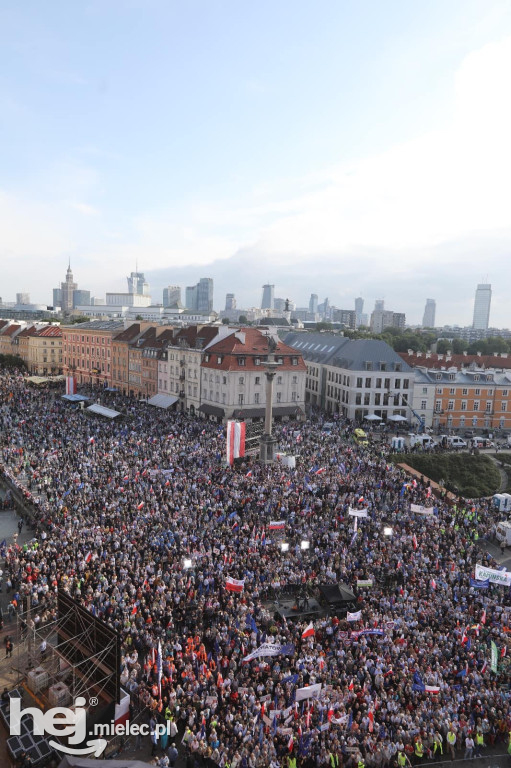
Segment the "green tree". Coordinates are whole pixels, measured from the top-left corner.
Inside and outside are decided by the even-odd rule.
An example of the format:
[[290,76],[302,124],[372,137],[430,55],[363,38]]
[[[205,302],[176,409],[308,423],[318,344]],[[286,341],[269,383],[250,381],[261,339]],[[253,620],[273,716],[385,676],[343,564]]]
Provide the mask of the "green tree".
[[316,325],[316,331],[327,330],[331,330],[332,328],[332,324],[328,322],[322,321],[323,322],[318,322]]
[[467,350],[468,346],[468,342],[465,340],[457,338],[453,340],[452,346],[452,350],[454,354],[461,354]]
[[247,315],[240,315],[239,318],[238,322],[243,325],[248,325],[250,324],[248,318],[245,316]]
[[228,325],[230,321],[229,322],[229,318],[225,317],[222,320],[222,324],[227,325]]
[[452,346],[452,342],[446,339],[440,339],[437,343],[437,353],[440,354],[444,354],[451,350]]

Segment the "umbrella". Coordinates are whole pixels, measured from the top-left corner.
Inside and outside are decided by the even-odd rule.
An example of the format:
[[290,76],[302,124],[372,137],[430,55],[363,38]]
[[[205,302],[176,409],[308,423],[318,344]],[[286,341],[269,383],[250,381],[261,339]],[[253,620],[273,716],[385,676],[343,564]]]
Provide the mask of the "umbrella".
[[389,416],[388,419],[390,421],[399,422],[403,422],[407,421],[407,418],[401,415],[392,415],[394,416]]
[[364,420],[374,421],[378,420],[379,421],[383,420],[378,416],[374,414],[370,414],[366,416],[365,415]]

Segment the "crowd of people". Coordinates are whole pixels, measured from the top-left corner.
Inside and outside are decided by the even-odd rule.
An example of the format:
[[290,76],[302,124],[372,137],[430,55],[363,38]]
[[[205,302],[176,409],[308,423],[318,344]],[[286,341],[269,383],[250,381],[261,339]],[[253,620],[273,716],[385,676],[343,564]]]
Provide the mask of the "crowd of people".
[[[71,409],[57,390],[32,390],[22,375],[0,376],[0,470],[33,508],[36,528],[32,544],[7,544],[4,569],[21,604],[30,593],[33,619],[40,628],[55,618],[57,589],[63,589],[121,634],[122,647],[121,683],[130,693],[133,704],[150,718],[155,762],[172,766],[183,751],[188,765],[251,768],[290,766],[384,768],[472,749],[470,756],[500,741],[507,747],[511,725],[507,652],[511,613],[510,588],[474,581],[476,563],[499,568],[479,542],[493,535],[499,518],[489,501],[437,498],[425,478],[413,479],[389,461],[387,444],[356,445],[350,424],[338,418],[329,435],[321,431],[321,419],[275,425],[279,450],[296,458],[296,465],[248,463],[225,465],[225,428],[215,423],[155,409],[113,393],[100,393],[101,402],[122,412],[119,421],[100,420]],[[273,610],[271,600],[289,585],[315,594],[316,586],[343,582],[354,590],[358,602],[350,616],[323,614],[287,620]],[[170,721],[169,734],[158,739],[153,724]],[[499,651],[497,672],[489,654],[492,640]],[[261,655],[262,645],[274,655]]]

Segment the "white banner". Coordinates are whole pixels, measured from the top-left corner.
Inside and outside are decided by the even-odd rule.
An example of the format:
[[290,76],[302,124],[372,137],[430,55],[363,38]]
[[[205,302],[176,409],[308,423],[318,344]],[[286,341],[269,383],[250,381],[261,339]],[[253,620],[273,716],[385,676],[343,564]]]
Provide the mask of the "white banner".
[[296,692],[295,701],[299,701],[311,698],[315,699],[319,699],[322,687],[322,683],[319,683],[305,687],[297,689]]
[[347,612],[347,620],[348,622],[361,620],[361,610],[358,611],[353,613]]
[[511,586],[511,572],[497,570],[488,568],[478,564],[476,564],[475,571],[475,579],[481,581],[489,580],[492,583],[508,586]]
[[426,515],[432,515],[434,514],[434,510],[433,506],[428,508],[423,506],[424,505],[411,504],[410,507],[412,512],[419,514]]
[[368,510],[367,508],[361,509],[355,509],[349,508],[349,515],[354,517],[363,518],[367,518],[368,516]]
[[286,650],[286,646],[279,644],[264,643],[255,650],[245,657],[243,659],[244,662],[250,661],[256,658],[279,655],[283,649]]

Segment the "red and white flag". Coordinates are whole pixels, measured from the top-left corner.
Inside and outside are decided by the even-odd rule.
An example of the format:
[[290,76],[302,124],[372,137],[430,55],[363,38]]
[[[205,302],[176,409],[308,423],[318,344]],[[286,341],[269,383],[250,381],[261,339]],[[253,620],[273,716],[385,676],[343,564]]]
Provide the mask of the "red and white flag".
[[324,473],[326,471],[326,467],[321,467],[315,471],[315,474],[318,475]]
[[240,593],[244,590],[244,580],[237,580],[231,577],[227,577],[225,587],[227,591],[230,591]]
[[312,621],[310,624],[306,627],[301,636],[303,640],[304,639],[315,635],[315,632]]
[[72,376],[67,376],[65,382],[66,390],[66,394],[69,395],[76,394],[77,389],[76,386],[76,379]]
[[90,562],[92,558],[92,554],[91,551],[88,551],[85,557],[85,562],[88,563]]
[[481,616],[480,621],[481,624],[485,625],[486,623],[486,610],[484,609]]
[[227,434],[226,449],[227,461],[231,466],[233,463],[235,458],[243,457],[245,454],[245,423],[236,421],[229,420],[227,423]]
[[290,753],[293,751],[294,745],[294,741],[293,734],[291,734],[289,739],[288,742],[287,748]]
[[418,548],[418,544],[417,539],[415,533],[412,538],[412,542],[414,550],[415,550]]
[[270,521],[268,528],[270,530],[281,530],[285,529],[286,524],[285,520],[281,520],[277,521]]

